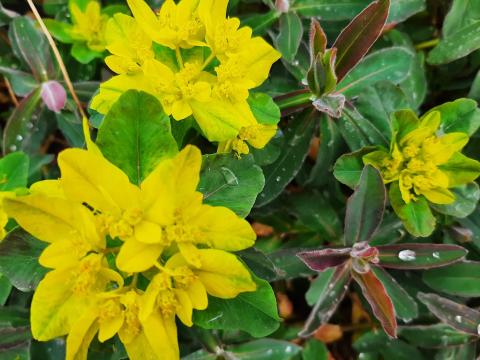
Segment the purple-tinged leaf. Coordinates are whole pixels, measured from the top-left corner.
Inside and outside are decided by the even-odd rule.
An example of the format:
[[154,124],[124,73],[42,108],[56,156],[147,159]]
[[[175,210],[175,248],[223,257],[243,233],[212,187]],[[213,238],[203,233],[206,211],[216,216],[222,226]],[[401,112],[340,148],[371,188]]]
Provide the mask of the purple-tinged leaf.
[[379,254],[379,266],[388,268],[403,269],[427,269],[445,266],[464,259],[468,251],[459,245],[443,244],[407,243],[409,244],[401,244],[378,246]]
[[477,336],[480,336],[480,312],[463,305],[437,295],[432,293],[428,294],[419,292],[417,296],[421,302],[425,304],[430,311],[443,322],[458,330]]
[[448,325],[441,323],[430,325],[400,326],[398,329],[398,333],[400,337],[404,338],[412,345],[423,348],[444,348],[450,346],[458,346],[472,341],[476,341],[476,338],[462,332],[460,332]]
[[56,113],[60,113],[60,112],[65,106],[67,98],[66,92],[64,88],[61,84],[56,81],[48,81],[41,84],[41,96],[44,103],[48,109]]
[[322,54],[325,53],[327,42],[327,38],[325,33],[319,22],[314,18],[312,18],[309,35],[309,47],[311,59],[312,64],[318,54]]
[[321,325],[326,323],[331,317],[339,304],[347,292],[351,278],[351,273],[350,264],[348,262],[335,268],[328,269],[320,273],[315,281],[321,281],[321,285],[323,285],[318,293],[318,298],[307,319],[303,328],[299,334],[300,337],[308,337]]
[[331,117],[336,119],[341,118],[345,104],[345,96],[342,94],[325,94],[312,102],[312,105],[319,111],[327,114]]
[[348,199],[345,220],[345,245],[350,246],[357,242],[369,241],[382,222],[386,199],[386,190],[381,176],[377,169],[367,164],[363,170],[358,184],[352,196]]
[[394,306],[396,317],[401,319],[405,322],[409,322],[414,319],[418,316],[418,307],[416,302],[398,283],[387,271],[378,266],[372,266],[371,268],[374,273],[384,286],[387,292],[391,299]]
[[337,76],[339,81],[363,58],[371,47],[379,37],[386,22],[389,10],[390,0],[377,0],[369,5],[350,22],[342,31],[336,40],[333,46],[338,49],[336,66]]
[[382,283],[372,271],[362,274],[352,272],[353,279],[360,285],[364,296],[369,303],[375,316],[380,322],[385,332],[392,338],[396,338],[397,325],[394,307],[391,299]]
[[315,271],[319,271],[320,272],[328,268],[335,267],[340,265],[347,261],[350,257],[351,248],[333,249],[329,249],[306,251],[301,252],[296,255],[310,268]]
[[34,118],[36,118],[35,112],[39,110],[41,96],[40,95],[40,88],[37,88],[20,102],[18,107],[16,107],[10,116],[5,127],[3,135],[3,155],[19,150],[25,150],[28,146],[33,135],[34,122]]

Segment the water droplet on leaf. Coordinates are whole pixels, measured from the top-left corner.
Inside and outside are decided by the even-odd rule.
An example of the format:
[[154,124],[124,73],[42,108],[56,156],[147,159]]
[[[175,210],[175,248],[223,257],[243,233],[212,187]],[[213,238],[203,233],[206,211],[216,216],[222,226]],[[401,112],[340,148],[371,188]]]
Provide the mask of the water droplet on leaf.
[[403,250],[399,252],[398,256],[400,260],[405,261],[414,261],[416,258],[416,254],[414,251],[407,249],[408,250]]

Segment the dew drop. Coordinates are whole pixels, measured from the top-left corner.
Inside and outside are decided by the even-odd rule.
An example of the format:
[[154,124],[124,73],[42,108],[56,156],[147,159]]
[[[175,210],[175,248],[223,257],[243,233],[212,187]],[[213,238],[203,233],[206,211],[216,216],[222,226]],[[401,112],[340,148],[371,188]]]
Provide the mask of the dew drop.
[[408,250],[403,250],[399,252],[398,256],[400,260],[405,261],[414,261],[416,258],[416,254],[414,251],[410,250],[406,249]]
[[23,136],[19,134],[16,136],[16,140],[20,142],[21,141],[23,140]]
[[440,256],[439,252],[433,252],[432,255],[435,259],[439,259],[440,257]]
[[480,334],[480,324],[478,324],[477,327],[477,332],[479,336]]
[[277,176],[275,180],[277,181],[275,182],[280,182],[281,178],[280,176]]
[[462,321],[462,316],[458,315],[455,316],[455,320],[457,323],[461,323]]
[[9,150],[13,152],[17,150],[17,146],[13,144],[13,146],[12,144],[9,148]]

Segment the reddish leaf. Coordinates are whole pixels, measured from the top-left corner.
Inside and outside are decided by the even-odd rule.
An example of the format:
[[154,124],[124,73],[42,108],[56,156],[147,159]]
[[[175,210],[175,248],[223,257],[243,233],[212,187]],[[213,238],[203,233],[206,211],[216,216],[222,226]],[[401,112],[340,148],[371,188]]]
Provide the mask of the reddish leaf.
[[342,31],[336,40],[333,46],[337,48],[336,73],[339,81],[363,58],[371,47],[379,37],[386,22],[389,10],[390,0],[377,0],[369,5],[348,24]]
[[396,338],[397,325],[394,307],[390,297],[389,297],[384,286],[372,271],[361,274],[352,272],[353,279],[360,285],[364,296],[369,303],[375,316],[380,322],[385,332],[391,337]]
[[315,271],[319,271],[320,272],[328,268],[338,266],[342,264],[350,258],[350,248],[334,249],[329,248],[329,249],[318,250],[308,251],[304,251],[297,254],[298,257],[310,268]]
[[327,323],[346,293],[351,279],[351,272],[350,263],[348,262],[333,269],[328,269],[318,275],[320,277],[324,277],[323,287],[319,293],[318,298],[308,317],[302,330],[298,335],[302,337],[310,337],[320,325]]
[[309,44],[311,60],[313,62],[316,57],[319,53],[322,54],[326,51],[327,39],[324,31],[317,19],[312,18],[309,35]]
[[445,266],[464,259],[468,251],[462,247],[457,245],[443,244],[434,244],[410,243],[408,244],[403,244],[378,246],[379,254],[379,266],[388,268],[405,269],[427,269]]
[[442,321],[456,329],[476,336],[480,336],[480,312],[470,308],[462,304],[459,304],[450,300],[434,294],[428,294],[419,292],[417,296],[421,302],[425,304],[430,311]]

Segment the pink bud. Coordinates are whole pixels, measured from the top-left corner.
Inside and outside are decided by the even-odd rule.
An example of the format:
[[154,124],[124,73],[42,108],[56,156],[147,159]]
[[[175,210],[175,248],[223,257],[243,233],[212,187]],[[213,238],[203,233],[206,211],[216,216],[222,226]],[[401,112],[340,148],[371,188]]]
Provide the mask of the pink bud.
[[275,6],[278,11],[282,13],[286,13],[289,11],[290,5],[289,0],[276,0],[275,2]]
[[54,112],[58,113],[64,108],[66,101],[66,96],[67,98],[66,92],[64,88],[61,84],[56,81],[47,81],[42,84],[41,89],[41,96],[44,102],[48,109]]

